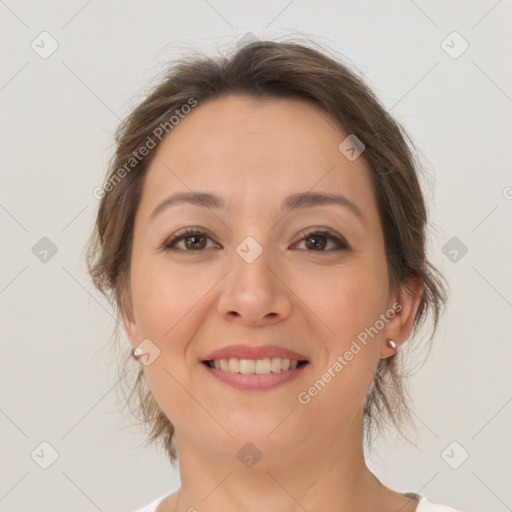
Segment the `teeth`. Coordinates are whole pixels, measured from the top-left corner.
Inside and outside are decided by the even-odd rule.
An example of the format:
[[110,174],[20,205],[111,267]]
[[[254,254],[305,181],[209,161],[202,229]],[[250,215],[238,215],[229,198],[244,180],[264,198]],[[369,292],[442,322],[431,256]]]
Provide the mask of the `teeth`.
[[251,374],[257,374],[261,375],[296,369],[298,365],[298,360],[291,360],[286,358],[274,357],[273,358],[257,359],[259,360],[249,359],[238,359],[234,358],[217,360],[209,362],[209,366],[217,369],[234,373]]

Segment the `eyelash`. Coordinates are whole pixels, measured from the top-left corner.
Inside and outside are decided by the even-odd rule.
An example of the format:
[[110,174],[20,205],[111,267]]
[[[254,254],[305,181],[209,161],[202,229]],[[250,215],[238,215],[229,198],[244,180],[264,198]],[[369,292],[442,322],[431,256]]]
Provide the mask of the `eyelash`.
[[[209,239],[208,234],[203,231],[193,229],[189,229],[183,232],[179,232],[168,239],[158,247],[159,250],[164,252],[173,251],[186,252],[190,253],[195,252],[201,252],[205,250],[204,248],[198,251],[176,248],[175,245],[181,241],[194,236],[205,236]],[[338,247],[337,249],[333,249],[318,251],[310,251],[306,250],[306,252],[312,252],[327,253],[339,250],[348,250],[350,249],[349,245],[345,241],[345,240],[339,237],[332,231],[325,229],[314,230],[314,229],[302,234],[301,242],[306,239],[313,237],[313,235],[322,236],[333,241]]]

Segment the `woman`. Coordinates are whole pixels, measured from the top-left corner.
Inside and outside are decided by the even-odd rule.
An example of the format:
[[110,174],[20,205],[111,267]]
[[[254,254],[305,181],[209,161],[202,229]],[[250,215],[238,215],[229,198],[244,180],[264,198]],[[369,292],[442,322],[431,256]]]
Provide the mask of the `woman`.
[[425,234],[427,214],[414,160],[401,127],[391,118],[364,83],[343,64],[321,52],[297,43],[253,42],[229,57],[183,59],[119,127],[115,157],[100,193],[101,203],[87,258],[95,286],[114,300],[139,368],[132,391],[143,420],[152,426],[150,441],[161,441],[173,465],[179,454],[180,488],[159,498],[139,511],[191,511],[332,510],[409,512],[452,511],[412,492],[403,494],[384,486],[366,467],[363,445],[388,422],[399,430],[408,419],[399,350],[431,312],[435,331],[446,297],[443,279],[427,259]]

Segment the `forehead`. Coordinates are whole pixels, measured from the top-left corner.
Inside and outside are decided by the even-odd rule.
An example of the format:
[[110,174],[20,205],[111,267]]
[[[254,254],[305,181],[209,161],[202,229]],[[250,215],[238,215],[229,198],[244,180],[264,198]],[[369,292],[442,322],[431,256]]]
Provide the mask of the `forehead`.
[[150,207],[173,191],[208,190],[227,198],[231,205],[236,203],[245,205],[280,200],[280,196],[311,190],[342,193],[355,203],[371,208],[375,206],[366,162],[362,156],[351,162],[339,151],[338,146],[349,135],[321,108],[300,99],[276,98],[257,99],[244,96],[228,96],[199,104],[164,138],[148,170],[145,182],[142,207]]

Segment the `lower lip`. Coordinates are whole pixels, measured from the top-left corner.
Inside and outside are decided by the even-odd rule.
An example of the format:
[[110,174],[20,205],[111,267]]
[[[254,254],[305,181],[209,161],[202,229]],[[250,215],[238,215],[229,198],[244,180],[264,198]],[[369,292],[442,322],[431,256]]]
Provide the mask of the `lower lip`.
[[251,391],[263,391],[273,389],[283,384],[290,382],[299,376],[303,369],[309,365],[309,363],[295,369],[273,373],[258,375],[260,374],[244,374],[225,371],[212,368],[202,363],[200,364],[214,377],[222,382],[240,390]]

